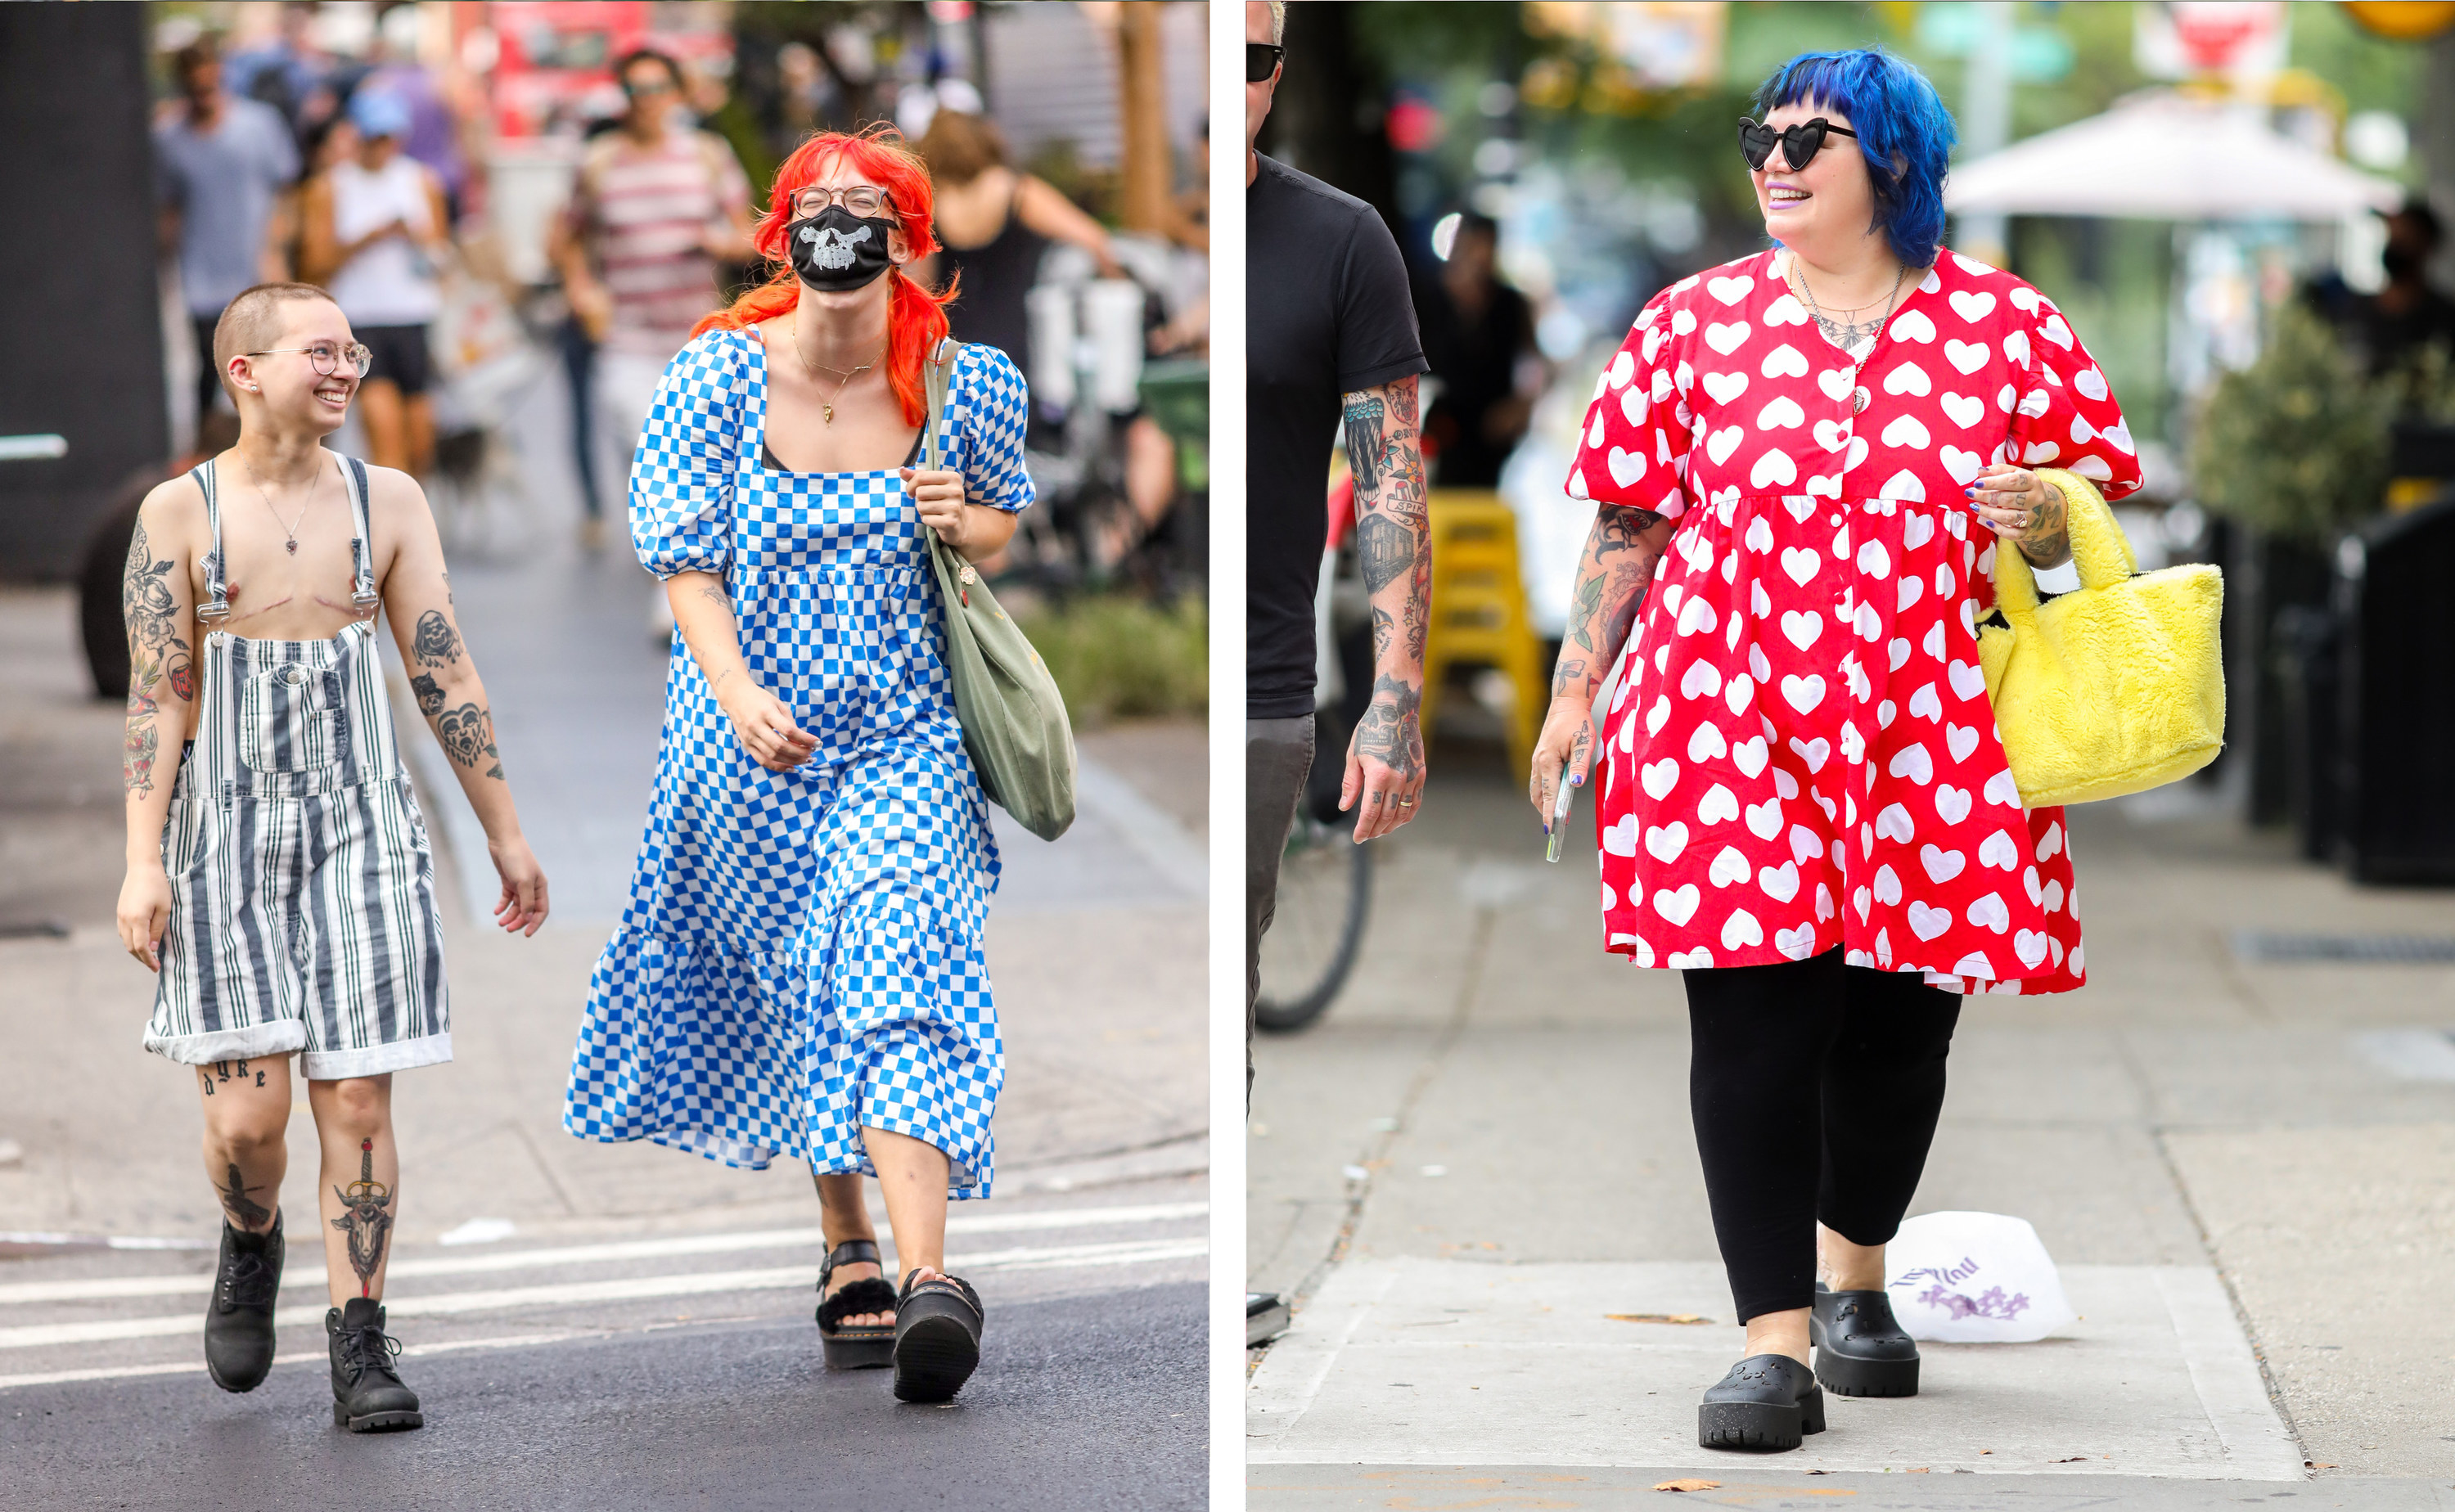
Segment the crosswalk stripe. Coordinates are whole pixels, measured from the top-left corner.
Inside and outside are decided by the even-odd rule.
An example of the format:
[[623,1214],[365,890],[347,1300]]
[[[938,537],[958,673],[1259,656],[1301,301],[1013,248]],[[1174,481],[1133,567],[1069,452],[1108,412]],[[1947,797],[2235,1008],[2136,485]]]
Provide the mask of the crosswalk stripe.
[[[700,1235],[539,1249],[492,1251],[470,1255],[395,1260],[387,1273],[389,1279],[481,1274],[496,1271],[692,1256],[768,1248],[824,1247],[822,1230],[811,1227]],[[1200,1218],[1209,1211],[1207,1201],[1047,1210],[949,1218],[946,1229],[950,1237],[1164,1222]],[[0,1305],[206,1294],[212,1289],[213,1274],[205,1273],[107,1278],[0,1284]],[[318,1265],[286,1267],[284,1286],[322,1287],[327,1272]]]
[[[552,1307],[669,1297],[777,1289],[815,1289],[815,1270],[807,1264],[782,1268],[669,1274],[548,1285],[385,1298],[386,1313],[396,1318],[447,1315],[536,1306]],[[1070,1246],[1027,1247],[965,1255],[949,1261],[962,1274],[997,1269],[1020,1270],[1145,1263],[1207,1256],[1207,1238],[1138,1240]],[[172,1316],[0,1328],[0,1350],[169,1336],[201,1330],[201,1320],[191,1313]],[[276,1327],[321,1326],[326,1305],[279,1308],[275,1315]]]
[[[38,1385],[86,1382],[109,1380],[201,1373],[208,1367],[200,1361],[89,1368],[0,1376],[0,1390]],[[407,1346],[400,1351],[401,1359],[419,1358],[452,1353],[533,1346],[565,1341],[576,1339],[612,1338],[615,1331],[590,1330],[513,1336]],[[309,1364],[329,1365],[329,1354],[298,1351],[275,1357],[274,1367]]]

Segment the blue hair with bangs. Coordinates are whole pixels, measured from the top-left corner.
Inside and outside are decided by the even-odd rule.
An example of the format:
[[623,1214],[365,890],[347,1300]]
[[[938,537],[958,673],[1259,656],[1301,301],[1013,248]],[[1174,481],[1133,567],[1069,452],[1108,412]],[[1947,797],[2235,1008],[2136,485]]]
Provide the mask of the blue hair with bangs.
[[1799,54],[1784,64],[1759,87],[1753,101],[1756,119],[1780,107],[1804,104],[1846,115],[1866,164],[1877,207],[1870,230],[1881,230],[1900,262],[1915,269],[1929,265],[1942,237],[1944,215],[1940,193],[1957,128],[1931,82],[1914,65],[1879,48]]

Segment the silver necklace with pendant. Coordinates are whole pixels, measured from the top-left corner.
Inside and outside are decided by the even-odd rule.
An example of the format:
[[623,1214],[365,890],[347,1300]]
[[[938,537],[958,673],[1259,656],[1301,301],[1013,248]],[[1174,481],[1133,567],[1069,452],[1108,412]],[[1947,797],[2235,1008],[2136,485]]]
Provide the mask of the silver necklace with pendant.
[[[313,503],[314,486],[311,480],[308,500],[303,503],[296,518],[284,526],[286,553],[294,556],[299,547],[295,533],[302,523],[304,514]],[[252,465],[250,471],[250,483],[274,515],[277,524],[281,523],[277,511],[273,505]]]
[[[1819,306],[1805,277],[1803,268],[1794,254],[1790,270],[1792,280],[1806,301],[1810,314],[1825,336],[1846,353],[1856,353],[1849,375],[1852,390],[1854,413],[1864,413],[1870,402],[1866,390],[1857,383],[1858,373],[1873,352],[1876,338],[1895,308],[1906,272],[1906,265],[1897,265],[1896,280],[1883,301],[1883,314],[1868,322],[1846,322],[1836,319]],[[1850,313],[1874,307],[1878,302],[1851,308]],[[1864,353],[1856,353],[1862,340],[1866,344]]]

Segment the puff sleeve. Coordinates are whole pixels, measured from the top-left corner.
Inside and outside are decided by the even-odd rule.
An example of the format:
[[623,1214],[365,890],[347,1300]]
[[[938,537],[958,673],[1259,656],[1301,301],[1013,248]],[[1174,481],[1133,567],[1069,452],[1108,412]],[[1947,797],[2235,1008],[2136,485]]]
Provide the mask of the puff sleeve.
[[1028,408],[1027,389],[1024,377],[1004,352],[981,344],[964,345],[948,383],[948,465],[964,474],[967,501],[1014,513],[1028,507],[1037,495],[1025,464],[1025,440]]
[[640,433],[630,474],[631,524],[635,548],[643,566],[662,579],[686,570],[723,574],[731,563],[735,474],[744,428],[748,375],[741,333],[712,330],[686,345],[663,373]]
[[1600,377],[1584,421],[1565,490],[1572,498],[1643,509],[1673,519],[1684,513],[1693,417],[1674,380],[1671,290],[1641,311],[1627,338]]
[[2137,492],[2141,482],[2137,448],[2102,371],[2051,301],[2024,286],[2013,291],[2014,307],[2030,307],[2031,320],[2006,336],[2006,353],[2030,376],[2009,428],[2006,459],[2023,466],[2060,468],[2092,481],[2109,502]]

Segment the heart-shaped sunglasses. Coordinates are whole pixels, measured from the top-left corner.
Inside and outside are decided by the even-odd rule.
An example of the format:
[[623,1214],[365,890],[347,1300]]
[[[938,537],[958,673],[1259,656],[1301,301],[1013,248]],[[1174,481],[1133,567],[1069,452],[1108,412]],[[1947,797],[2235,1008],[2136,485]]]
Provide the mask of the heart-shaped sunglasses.
[[1762,171],[1778,144],[1791,170],[1802,171],[1821,149],[1828,133],[1857,138],[1856,133],[1820,116],[1780,131],[1742,116],[1738,130],[1739,142],[1751,171]]

